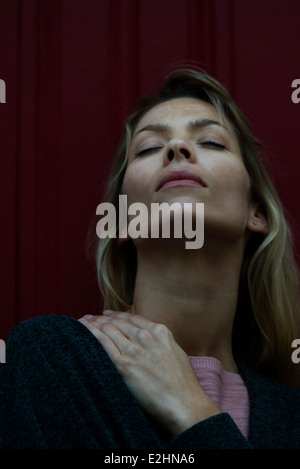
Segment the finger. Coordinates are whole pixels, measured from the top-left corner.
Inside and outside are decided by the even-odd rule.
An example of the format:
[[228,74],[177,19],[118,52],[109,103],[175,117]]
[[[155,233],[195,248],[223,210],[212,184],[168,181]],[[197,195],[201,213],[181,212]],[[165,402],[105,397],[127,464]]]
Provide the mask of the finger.
[[103,323],[104,323],[108,322],[112,320],[112,318],[101,315],[86,315],[81,318],[78,319],[78,321],[87,326],[92,324],[95,325],[100,325]]
[[136,326],[132,324],[126,320],[120,318],[112,317],[107,318],[99,316],[99,317],[93,319],[91,323],[85,326],[93,330],[94,327],[99,330],[108,337],[109,337],[114,344],[118,349],[121,354],[135,354],[137,344],[143,342],[143,338],[146,332],[149,336],[149,332]]
[[110,336],[106,334],[97,327],[96,327],[92,324],[90,324],[86,326],[90,331],[100,343],[106,352],[114,362],[118,359],[121,354],[121,352],[115,343],[111,338]]
[[127,322],[127,320],[125,319],[120,318],[116,316],[114,317],[108,316],[99,315],[95,316],[83,316],[85,317],[79,319],[79,321],[89,328],[92,326],[100,329],[106,324],[114,324],[120,322]]
[[[102,315],[98,316],[94,316],[85,323],[85,326],[93,332],[95,328],[99,330],[104,334],[110,338],[121,354],[134,355],[137,353],[137,347],[140,346],[144,347],[153,346],[153,340],[155,336],[147,325],[142,317],[136,319],[136,324],[130,321],[133,315],[120,312],[114,312],[114,315],[104,316]],[[152,324],[151,321],[146,320],[147,322]]]
[[[148,343],[152,336],[150,331],[144,328],[142,328],[134,324],[127,320],[120,318],[112,318],[110,322],[105,327],[105,329],[109,330],[109,326],[112,326],[118,330],[130,341],[135,344],[145,343],[146,340]],[[119,338],[113,329],[110,333],[115,334],[115,340],[118,340]],[[130,343],[129,345],[125,340],[122,345],[125,347],[129,347]],[[121,341],[120,344],[121,347]],[[102,328],[103,330],[103,325]]]
[[[106,310],[105,309],[101,315],[95,315],[87,314],[78,319],[78,321],[84,324],[85,324],[96,318],[103,317],[103,315],[106,317],[113,316],[113,313],[123,313],[120,311]],[[127,310],[127,312],[130,312],[132,310]]]
[[[81,318],[78,321],[85,325],[90,331],[99,341],[107,350],[111,354],[115,354],[114,346],[120,354],[121,352],[119,348],[115,341],[118,339],[108,326],[108,325],[121,320],[114,318],[110,317],[106,317],[102,315],[86,315]],[[120,336],[118,342],[120,345]]]
[[[92,331],[94,326],[103,333],[110,337],[110,338],[118,348],[121,353],[127,353],[131,352],[135,353],[135,347],[129,348],[130,344],[125,340],[127,339],[135,344],[142,344],[151,343],[153,338],[150,331],[147,328],[145,322],[142,317],[131,323],[132,314],[128,313],[116,312],[115,310],[114,314],[109,314],[108,316],[102,315],[93,316],[89,315],[84,317],[79,321]],[[120,335],[113,328],[118,329],[124,336]]]
[[140,315],[127,312],[113,311],[105,310],[107,311],[103,311],[104,318],[105,317],[109,317],[127,320],[128,321],[138,327],[146,329],[150,331],[154,331],[153,330],[159,323],[154,322]]
[[78,319],[78,321],[82,323],[83,324],[89,323],[87,322],[95,316],[91,315],[84,315],[84,316]]
[[101,331],[111,338],[111,339],[119,349],[122,353],[130,346],[131,340],[129,336],[133,336],[133,333],[130,334],[130,325],[126,328],[124,323],[123,326],[119,324],[120,320],[115,320],[101,325]]

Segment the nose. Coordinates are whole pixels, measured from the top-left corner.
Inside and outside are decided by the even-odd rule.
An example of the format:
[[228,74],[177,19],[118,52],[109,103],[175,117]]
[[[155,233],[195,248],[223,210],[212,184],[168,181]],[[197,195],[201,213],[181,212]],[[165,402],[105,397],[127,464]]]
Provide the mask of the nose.
[[193,148],[189,144],[189,143],[182,139],[172,139],[168,144],[165,154],[165,164],[167,164],[174,160],[178,161],[183,160],[187,160],[191,163],[195,162],[196,158]]

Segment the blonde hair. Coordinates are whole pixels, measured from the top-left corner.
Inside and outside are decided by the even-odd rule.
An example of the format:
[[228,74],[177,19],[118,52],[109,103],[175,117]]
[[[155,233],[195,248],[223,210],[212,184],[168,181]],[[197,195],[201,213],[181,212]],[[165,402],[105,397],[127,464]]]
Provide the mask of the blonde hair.
[[[217,81],[205,73],[189,69],[177,69],[168,75],[155,96],[150,96],[141,103],[137,111],[127,119],[125,131],[112,166],[104,198],[105,202],[111,202],[118,209],[118,199],[127,165],[128,152],[134,130],[142,117],[157,104],[179,97],[191,97],[205,101],[213,105],[218,111],[221,117],[230,120],[238,139],[245,166],[251,182],[252,199],[260,204],[268,221],[269,230],[266,235],[256,234],[252,236],[246,247],[240,277],[238,301],[233,332],[233,350],[235,355],[257,370],[272,378],[284,380],[291,363],[291,343],[298,333],[299,307],[299,290],[297,265],[294,258],[292,235],[281,203],[263,162],[262,146],[253,134],[247,120],[226,89]],[[129,241],[118,247],[116,239],[108,238],[96,241],[96,261],[99,285],[104,299],[104,309],[126,310],[132,305],[136,271],[136,252],[133,243]]]

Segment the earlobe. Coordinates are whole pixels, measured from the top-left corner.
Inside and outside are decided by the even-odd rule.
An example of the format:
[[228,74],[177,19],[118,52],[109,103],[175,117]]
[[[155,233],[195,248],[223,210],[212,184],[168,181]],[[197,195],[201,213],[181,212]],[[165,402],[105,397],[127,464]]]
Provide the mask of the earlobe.
[[254,232],[262,234],[267,234],[268,232],[268,222],[266,217],[262,210],[259,209],[261,208],[257,208],[254,214],[251,215],[248,220],[247,225],[248,230],[252,232]]

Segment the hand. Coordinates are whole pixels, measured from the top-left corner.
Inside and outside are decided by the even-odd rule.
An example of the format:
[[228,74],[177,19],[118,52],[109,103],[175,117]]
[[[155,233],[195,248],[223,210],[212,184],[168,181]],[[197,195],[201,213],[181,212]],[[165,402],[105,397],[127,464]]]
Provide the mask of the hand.
[[188,357],[181,347],[177,344],[171,332],[165,325],[156,323],[136,314],[129,312],[118,312],[104,311],[103,315],[85,317],[80,319],[99,341],[114,363],[142,409],[166,427],[175,436],[199,421],[221,412],[214,402],[205,394],[198,381]]

